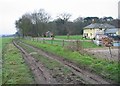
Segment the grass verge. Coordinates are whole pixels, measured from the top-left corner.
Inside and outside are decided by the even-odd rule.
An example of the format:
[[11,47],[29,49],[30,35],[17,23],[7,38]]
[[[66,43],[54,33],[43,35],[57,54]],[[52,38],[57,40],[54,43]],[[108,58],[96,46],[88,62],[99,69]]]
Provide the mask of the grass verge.
[[[7,40],[6,38],[4,42],[4,38],[3,40],[3,42],[4,44],[6,40],[7,44],[6,46],[5,44],[3,51],[3,55],[2,60],[3,58],[2,71],[2,84],[33,84],[34,82],[34,80],[31,73],[29,69],[25,63],[23,57],[22,59],[22,55],[18,49],[9,41],[10,39]],[[7,42],[8,41],[10,42]]]

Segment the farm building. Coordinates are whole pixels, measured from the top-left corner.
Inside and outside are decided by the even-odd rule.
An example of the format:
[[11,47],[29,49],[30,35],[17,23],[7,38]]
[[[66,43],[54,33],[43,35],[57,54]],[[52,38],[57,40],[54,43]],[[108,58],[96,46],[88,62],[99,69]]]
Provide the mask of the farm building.
[[120,35],[120,30],[117,28],[112,28],[110,29],[106,29],[104,32],[105,35],[116,36],[116,35]]
[[54,33],[53,33],[49,31],[46,32],[42,35],[45,37],[54,37]]
[[106,23],[104,24],[97,23],[93,23],[83,28],[84,29],[83,33],[83,37],[84,37],[92,39],[98,34],[104,34],[106,29],[110,29],[115,28],[114,26]]

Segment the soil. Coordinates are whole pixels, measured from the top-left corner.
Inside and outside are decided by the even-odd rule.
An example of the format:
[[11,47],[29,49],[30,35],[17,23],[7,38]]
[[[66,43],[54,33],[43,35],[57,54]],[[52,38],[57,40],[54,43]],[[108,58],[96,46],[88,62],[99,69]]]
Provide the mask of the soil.
[[47,69],[38,61],[36,61],[38,60],[34,58],[21,47],[14,42],[12,43],[19,49],[20,49],[23,55],[23,57],[25,60],[25,61],[28,65],[34,76],[34,78],[37,84],[41,84],[52,83],[56,83],[56,82],[51,76],[49,73],[48,71],[47,73]]
[[[110,48],[110,49],[109,51],[109,47],[106,47],[102,48],[94,48],[86,49],[84,50],[98,58],[103,58],[108,60],[119,61],[119,48]],[[110,51],[111,49],[111,53],[110,55]]]
[[[93,84],[109,84],[111,83],[107,81],[101,77],[95,74],[90,72],[91,71],[85,70],[82,68],[77,67],[74,63],[71,62],[56,55],[52,54],[48,52],[46,52],[41,49],[36,48],[30,45],[23,43],[25,45],[33,49],[38,53],[41,54],[41,55],[54,60],[58,62],[66,67],[72,71],[70,74],[66,75],[62,74],[62,72],[60,73],[55,72],[57,71],[51,71],[49,70],[40,63],[40,61],[36,61],[36,59],[35,58],[31,56],[31,54],[26,53],[26,51],[22,48],[19,46],[14,42],[15,46],[17,46],[24,54],[24,58],[32,70],[31,70],[35,76],[34,76],[37,83],[49,83],[47,82],[52,83],[78,83]],[[63,68],[57,68],[60,70]],[[77,76],[81,78],[79,78],[75,77]]]

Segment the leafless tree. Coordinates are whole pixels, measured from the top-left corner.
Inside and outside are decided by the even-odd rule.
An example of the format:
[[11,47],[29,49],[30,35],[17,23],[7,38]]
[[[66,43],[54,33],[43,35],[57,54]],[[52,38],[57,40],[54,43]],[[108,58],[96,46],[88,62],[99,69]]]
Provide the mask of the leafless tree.
[[57,17],[65,21],[68,21],[70,19],[71,15],[72,14],[67,13],[63,13],[57,16]]

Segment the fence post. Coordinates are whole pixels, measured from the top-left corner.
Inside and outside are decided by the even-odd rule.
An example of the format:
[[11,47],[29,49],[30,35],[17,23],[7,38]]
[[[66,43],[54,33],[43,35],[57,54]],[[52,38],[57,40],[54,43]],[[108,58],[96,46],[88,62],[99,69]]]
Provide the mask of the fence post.
[[69,32],[67,35],[67,39],[69,39]]
[[77,40],[76,43],[76,50],[83,55],[84,55],[84,49],[81,41],[79,40]]
[[43,43],[45,43],[45,39],[43,37]]
[[62,45],[64,48],[64,39]]
[[78,44],[79,41],[77,39],[76,43],[77,51],[79,51],[79,42]]
[[109,51],[112,59],[112,53],[110,48],[109,46]]

